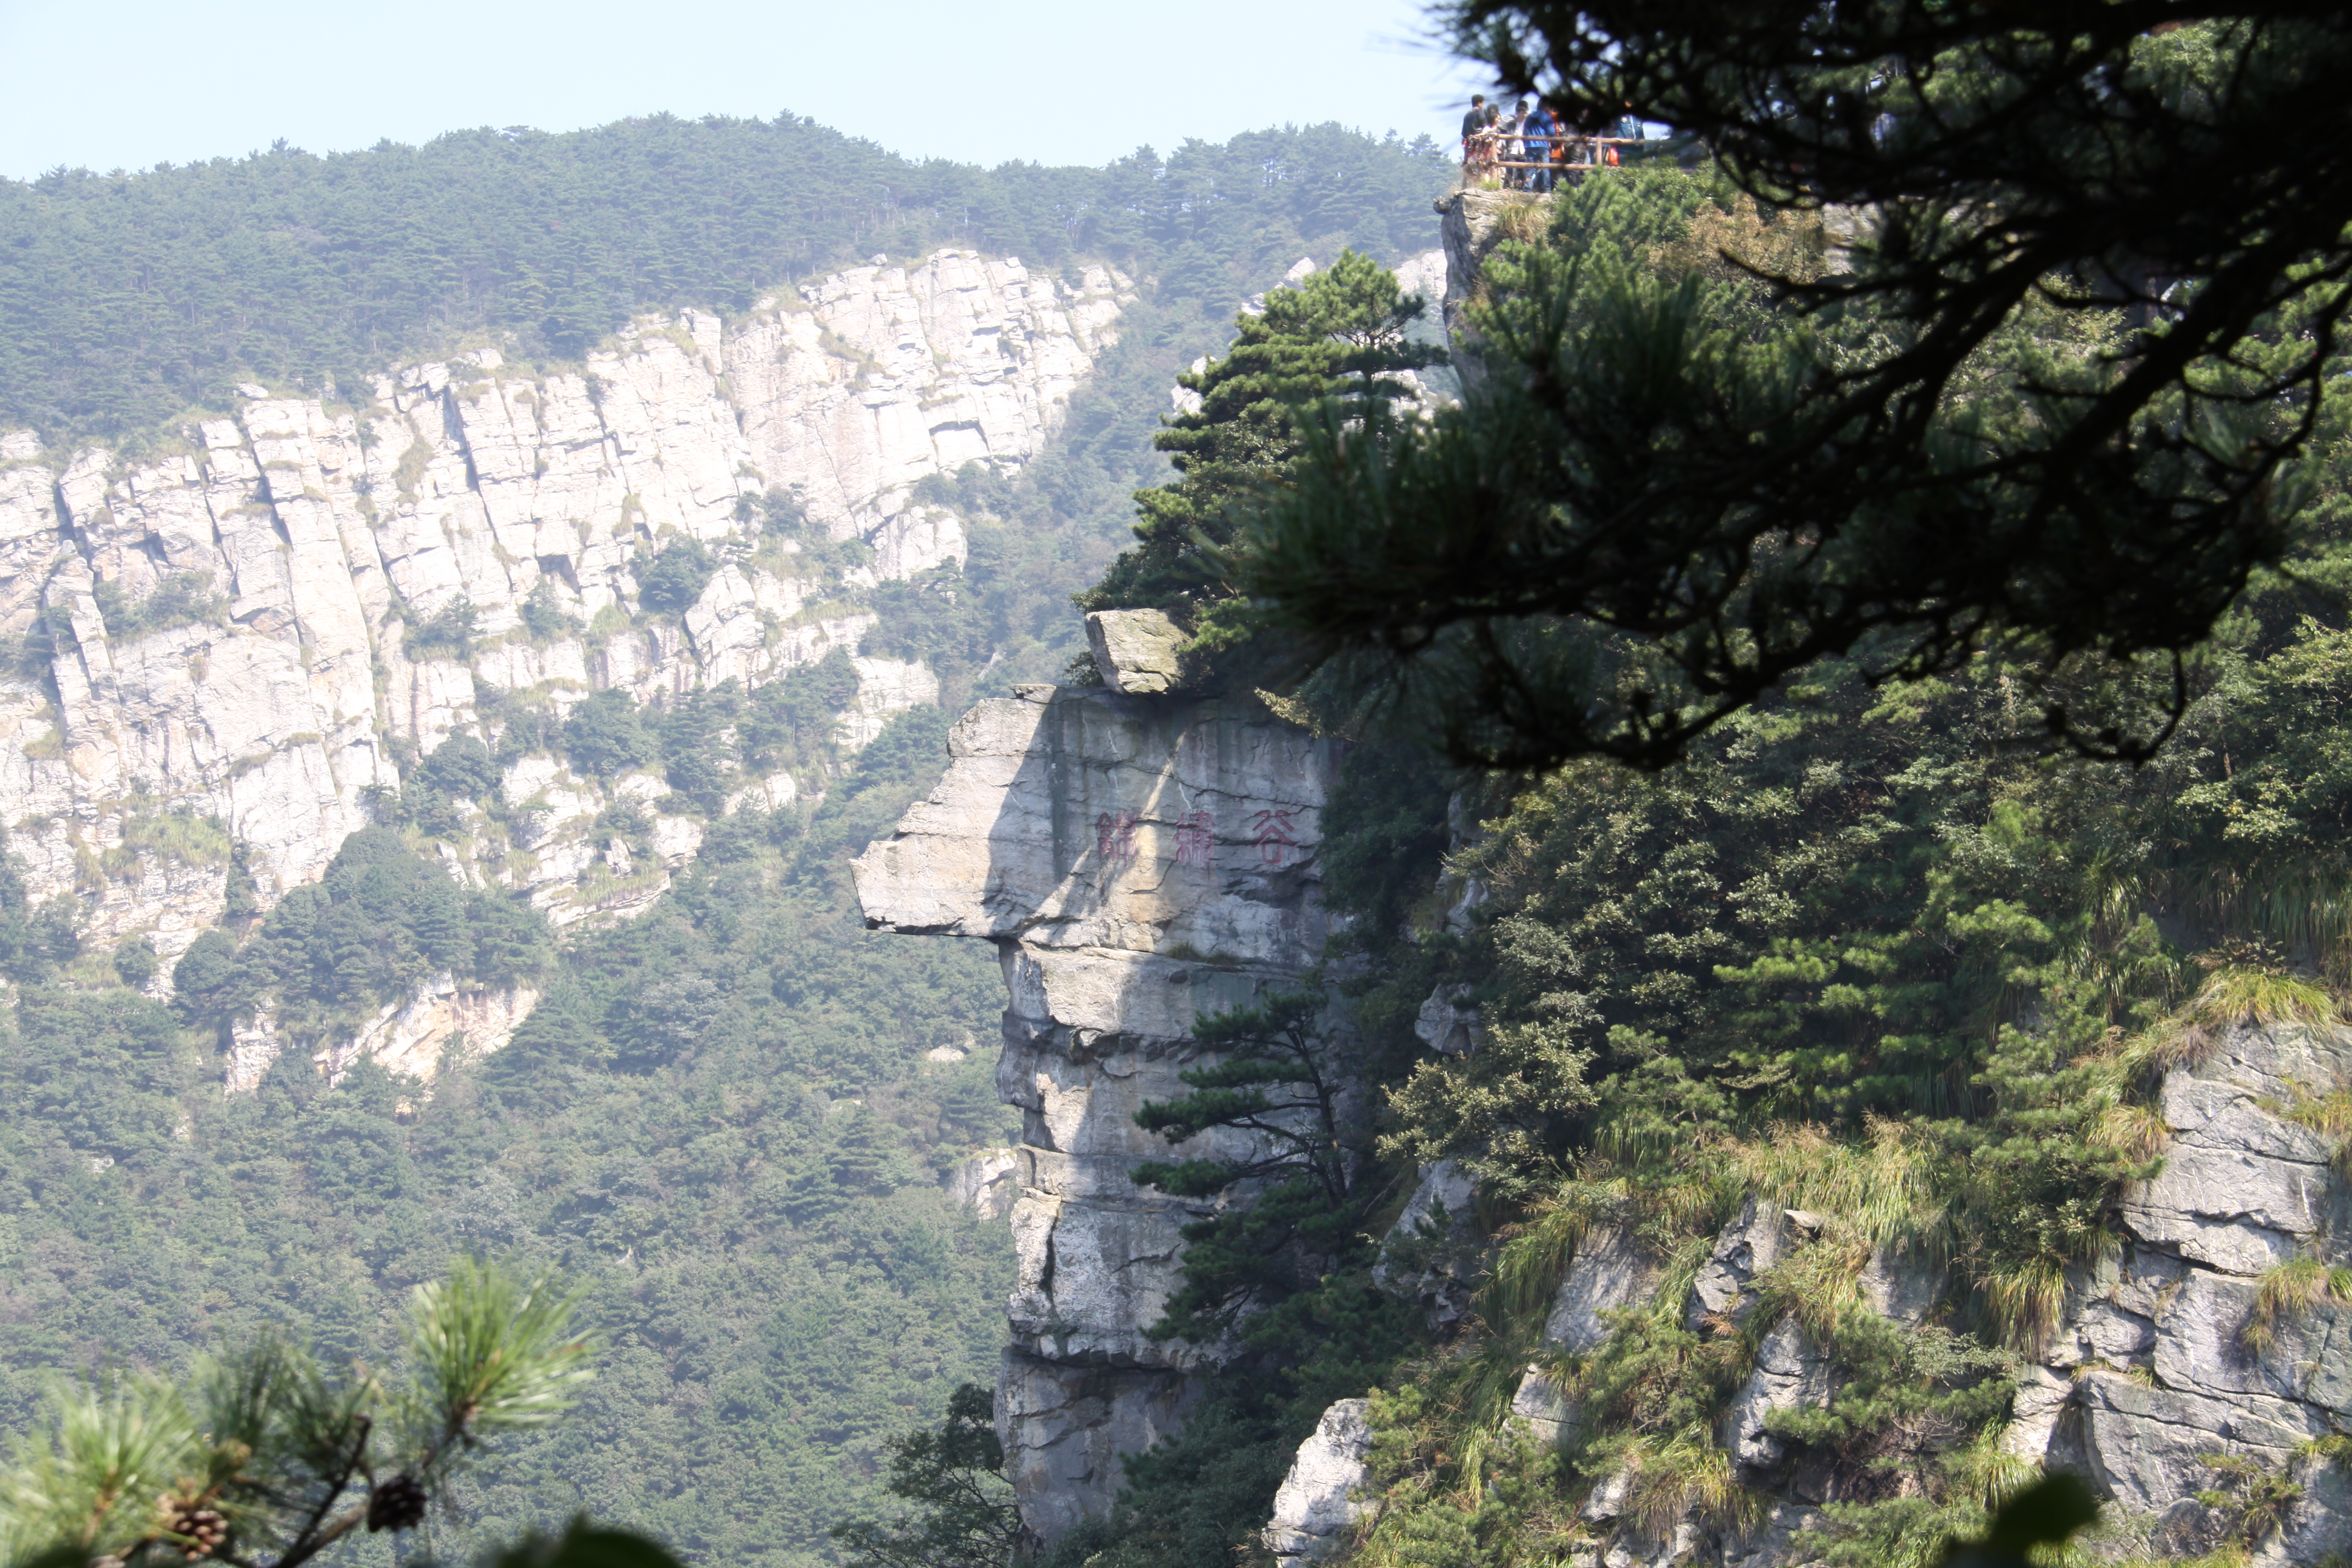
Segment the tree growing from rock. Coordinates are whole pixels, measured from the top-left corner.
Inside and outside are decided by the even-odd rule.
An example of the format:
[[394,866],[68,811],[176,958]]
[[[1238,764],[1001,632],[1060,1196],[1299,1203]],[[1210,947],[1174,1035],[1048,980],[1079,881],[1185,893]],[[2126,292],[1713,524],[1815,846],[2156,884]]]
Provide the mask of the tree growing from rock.
[[1005,1457],[993,1427],[993,1400],[989,1389],[965,1383],[951,1393],[946,1418],[938,1430],[918,1429],[889,1441],[887,1491],[915,1507],[897,1521],[855,1521],[836,1526],[830,1534],[846,1549],[853,1568],[1002,1568],[1025,1539],[1009,1486],[1001,1476]]
[[[1278,1307],[1361,1258],[1363,1221],[1381,1184],[1365,1182],[1368,1151],[1346,1098],[1351,1082],[1350,1068],[1319,1016],[1328,1003],[1311,992],[1301,991],[1200,1022],[1194,1039],[1213,1059],[1180,1075],[1192,1092],[1175,1100],[1148,1102],[1136,1112],[1137,1124],[1178,1144],[1212,1130],[1229,1133],[1241,1151],[1224,1157],[1142,1162],[1132,1172],[1135,1182],[1181,1197],[1211,1198],[1243,1191],[1251,1198],[1184,1226],[1183,1279],[1151,1335],[1198,1342],[1216,1339],[1244,1324],[1249,1312]],[[1262,1346],[1294,1345],[1296,1325],[1280,1313],[1243,1330]]]
[[1082,608],[1156,607],[1169,609],[1189,626],[1238,593],[1233,552],[1241,509],[1282,484],[1301,453],[1299,423],[1303,411],[1330,404],[1338,419],[1363,419],[1413,394],[1403,374],[1443,362],[1444,351],[1408,340],[1408,331],[1426,309],[1420,297],[1403,293],[1392,273],[1350,248],[1326,269],[1265,295],[1263,313],[1238,316],[1235,339],[1224,356],[1177,378],[1199,400],[1196,407],[1166,420],[1153,445],[1170,454],[1180,477],[1169,485],[1136,493],[1138,543],[1120,555],[1096,588],[1077,596]]

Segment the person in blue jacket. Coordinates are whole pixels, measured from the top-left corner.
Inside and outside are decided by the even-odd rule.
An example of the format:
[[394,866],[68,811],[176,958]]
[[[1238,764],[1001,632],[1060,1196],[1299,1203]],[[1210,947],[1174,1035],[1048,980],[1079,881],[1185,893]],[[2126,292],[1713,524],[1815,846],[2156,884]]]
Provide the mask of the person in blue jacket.
[[1538,103],[1526,118],[1522,130],[1525,161],[1540,166],[1526,171],[1526,189],[1549,194],[1552,190],[1553,174],[1551,159],[1552,142],[1560,127],[1549,106]]

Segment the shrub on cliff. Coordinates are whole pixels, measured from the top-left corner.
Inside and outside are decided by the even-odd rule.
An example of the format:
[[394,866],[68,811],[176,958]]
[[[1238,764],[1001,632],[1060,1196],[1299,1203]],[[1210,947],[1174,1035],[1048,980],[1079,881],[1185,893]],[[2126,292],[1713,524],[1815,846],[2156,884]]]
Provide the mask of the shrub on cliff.
[[[1785,1313],[1839,1373],[1833,1398],[1769,1423],[1804,1473],[1836,1476],[1835,1561],[1860,1562],[1898,1538],[1914,1552],[1983,1520],[2015,1358],[2040,1353],[2063,1318],[2067,1281],[2121,1245],[2116,1205],[2167,1136],[2151,1099],[2166,1053],[2219,1019],[2324,1016],[2338,1005],[2313,983],[2352,975],[2341,713],[2352,696],[2352,629],[2320,623],[2299,584],[2267,583],[2209,658],[2213,679],[2163,754],[2147,767],[2048,759],[2013,742],[2021,715],[2011,675],[1988,661],[1951,679],[1873,695],[1863,671],[1834,663],[1736,716],[1654,777],[1587,761],[1528,784],[1454,854],[1453,868],[1487,891],[1465,940],[1429,944],[1436,967],[1379,984],[1396,1013],[1442,984],[1469,986],[1486,1037],[1468,1058],[1427,1058],[1389,1096],[1393,1154],[1463,1160],[1509,1218],[1473,1333],[1449,1355],[1401,1377],[1412,1399],[1392,1406],[1400,1485],[1368,1562],[1418,1561],[1417,1530],[1474,1505],[1500,1559],[1558,1540],[1574,1501],[1629,1468],[1661,1518],[1737,1500],[1718,1423],[1760,1340]],[[1574,1359],[1544,1350],[1541,1334],[1566,1258],[1601,1226],[1628,1237],[1676,1281]],[[1685,1320],[1682,1281],[1745,1200],[1808,1215],[1818,1234],[1764,1279],[1748,1322]],[[1556,1474],[1520,1469],[1472,1499],[1462,1454],[1492,1435],[1531,1355],[1588,1416]],[[1880,1252],[1948,1259],[1946,1329],[1899,1329],[1858,1303],[1863,1265]]]
[[636,706],[625,690],[609,687],[575,704],[563,720],[562,743],[567,759],[577,772],[607,782],[622,774],[649,766],[658,758],[658,745],[646,729]]
[[1444,362],[1444,352],[1408,337],[1428,302],[1402,293],[1392,272],[1349,249],[1326,268],[1265,294],[1263,310],[1235,318],[1236,336],[1225,353],[1177,379],[1199,405],[1167,420],[1153,446],[1169,454],[1180,478],[1167,485],[1135,494],[1137,543],[1120,555],[1096,586],[1076,597],[1081,608],[1156,607],[1171,610],[1192,630],[1221,627],[1202,650],[1230,645],[1245,634],[1240,621],[1217,619],[1239,595],[1238,530],[1248,510],[1285,483],[1302,452],[1300,420],[1328,403],[1333,418],[1372,419],[1415,391],[1403,374]]
[[745,766],[761,775],[782,768],[820,765],[835,756],[838,715],[847,708],[858,691],[859,677],[848,651],[835,646],[821,660],[792,669],[782,679],[761,685],[748,696],[738,732]]
[[118,583],[101,578],[95,584],[94,597],[110,638],[123,640],[193,624],[225,623],[229,606],[226,598],[213,592],[211,574],[205,571],[172,573],[162,579],[142,600],[131,601]]
[[394,829],[370,826],[350,836],[319,883],[292,889],[281,900],[223,973],[225,932],[206,933],[180,961],[182,1004],[197,1016],[221,1022],[266,1004],[274,1007],[279,1025],[298,1038],[313,1038],[385,1002],[405,999],[438,973],[481,984],[504,985],[537,976],[553,961],[553,940],[539,912],[498,891],[462,889],[438,863],[422,857]]
[[479,633],[479,613],[467,597],[461,593],[451,599],[431,616],[419,617],[411,613],[403,639],[403,656],[413,661],[444,658],[464,662],[472,657]]
[[637,582],[641,608],[650,613],[677,616],[691,607],[698,599],[719,565],[707,546],[692,537],[674,536],[649,555],[641,551],[631,564]]

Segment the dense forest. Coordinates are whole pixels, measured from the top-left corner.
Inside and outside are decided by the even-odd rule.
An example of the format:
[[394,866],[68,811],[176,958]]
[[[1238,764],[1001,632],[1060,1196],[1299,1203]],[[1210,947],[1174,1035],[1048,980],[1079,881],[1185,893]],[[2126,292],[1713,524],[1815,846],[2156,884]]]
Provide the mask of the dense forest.
[[[29,908],[15,882],[0,884],[0,963],[11,983],[0,1051],[0,1431],[26,1433],[51,1377],[109,1365],[180,1369],[203,1349],[293,1323],[330,1359],[385,1355],[405,1293],[464,1250],[561,1268],[604,1349],[581,1413],[466,1483],[461,1518],[435,1550],[460,1554],[576,1510],[655,1533],[694,1560],[837,1561],[828,1526],[874,1506],[889,1436],[938,1418],[958,1383],[992,1381],[1013,1263],[1007,1232],[950,1204],[940,1181],[965,1154],[1016,1134],[992,1081],[1002,982],[986,946],[866,934],[843,867],[938,778],[946,722],[971,695],[1057,674],[1073,648],[1070,602],[1128,538],[1131,491],[1165,476],[1152,440],[1181,366],[1229,340],[1236,309],[1305,254],[1327,260],[1349,245],[1391,261],[1434,243],[1429,202],[1449,173],[1433,150],[1326,128],[1273,131],[1088,171],[911,165],[807,123],[651,120],[571,135],[482,132],[325,159],[293,151],[126,176],[66,172],[4,188],[9,243],[0,247],[0,421],[133,450],[245,380],[331,395],[399,362],[488,334],[542,365],[580,353],[641,308],[669,303],[744,310],[757,292],[873,253],[982,244],[1039,264],[1108,258],[1145,279],[1144,294],[1049,447],[1013,478],[971,470],[928,483],[968,519],[970,560],[872,591],[867,653],[925,658],[941,675],[943,707],[907,712],[853,758],[829,739],[856,679],[840,656],[752,692],[728,688],[649,707],[600,696],[559,722],[530,703],[485,703],[481,727],[415,761],[320,881],[259,912],[233,873],[230,911],[178,964],[173,1003],[145,997],[152,950],[89,951],[63,903]],[[698,860],[648,914],[558,942],[531,910],[452,880],[435,847],[499,813],[498,769],[531,750],[558,753],[586,777],[651,766],[709,824]],[[544,993],[509,1047],[488,1056],[453,1050],[429,1090],[363,1062],[335,1084],[289,1051],[251,1096],[221,1096],[224,1026],[261,997],[307,1032],[350,1022],[438,969]],[[780,765],[803,779],[801,805],[720,817],[721,777]],[[646,570],[657,585],[709,574],[681,551]],[[440,653],[471,651],[465,626],[412,627]],[[625,841],[646,826],[618,810],[604,826]]]
[[[956,1381],[991,1376],[1012,1259],[1004,1231],[949,1205],[937,1182],[962,1153],[1009,1136],[987,1052],[970,1048],[1002,1004],[992,955],[961,944],[891,942],[865,933],[838,883],[842,830],[870,834],[935,775],[943,717],[925,710],[873,743],[812,824],[793,814],[728,819],[688,878],[647,917],[568,945],[539,1008],[507,1050],[446,1061],[429,1095],[365,1062],[331,1088],[299,1052],[286,1056],[253,1095],[225,1098],[201,994],[177,1010],[125,989],[74,984],[15,897],[16,990],[0,1088],[1,1277],[6,1280],[0,1425],[25,1431],[48,1373],[114,1361],[171,1368],[197,1348],[244,1342],[271,1321],[301,1325],[329,1359],[381,1357],[404,1293],[467,1250],[561,1265],[606,1344],[585,1408],[468,1497],[473,1529],[494,1540],[579,1508],[653,1531],[697,1556],[802,1561],[860,1493],[886,1436],[938,1409]],[[457,899],[446,872],[381,828],[353,836],[318,899],[385,900],[354,953],[380,952],[385,930],[429,934]],[[287,901],[251,942],[334,952]],[[328,963],[304,999],[331,1007],[335,968]]]
[[1446,177],[1435,146],[1371,139],[1332,126],[1274,130],[1159,153],[1147,147],[1103,169],[916,163],[787,114],[772,121],[653,117],[568,134],[488,129],[323,158],[281,145],[264,154],[131,174],[59,170],[28,183],[0,181],[0,426],[31,425],[49,439],[136,440],[193,409],[221,409],[238,383],[359,396],[383,369],[487,333],[528,361],[573,360],[639,310],[688,305],[740,314],[765,290],[878,254],[909,259],[943,246],[977,247],[1050,268],[1078,258],[1108,259],[1155,280],[1155,298],[1216,323],[1304,252],[1327,256],[1349,244],[1387,259],[1432,243],[1427,201]]

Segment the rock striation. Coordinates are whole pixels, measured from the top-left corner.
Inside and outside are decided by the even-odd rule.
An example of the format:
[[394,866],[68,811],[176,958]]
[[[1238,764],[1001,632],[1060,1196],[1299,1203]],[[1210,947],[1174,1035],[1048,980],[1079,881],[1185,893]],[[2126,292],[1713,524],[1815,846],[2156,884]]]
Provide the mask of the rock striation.
[[[1183,1092],[1177,1074],[1198,1058],[1193,1023],[1293,981],[1318,958],[1329,930],[1319,899],[1320,811],[1336,775],[1339,751],[1243,698],[1134,697],[1103,689],[1024,688],[1015,698],[981,701],[951,731],[949,770],[938,788],[855,863],[856,884],[869,924],[898,931],[987,939],[999,947],[1008,994],[998,1087],[1025,1120],[1012,1223],[1020,1263],[996,1411],[1026,1525],[1044,1540],[1109,1511],[1121,1459],[1180,1426],[1193,1394],[1192,1374],[1217,1361],[1219,1349],[1148,1337],[1180,1277],[1181,1227],[1204,1207],[1134,1185],[1129,1174],[1140,1159],[1170,1157],[1170,1146],[1134,1125],[1139,1105]],[[1239,1154],[1234,1133],[1210,1132],[1175,1149],[1177,1157]]]
[[[190,424],[177,450],[132,461],[103,450],[46,452],[31,431],[0,433],[0,637],[13,655],[0,673],[0,811],[35,899],[75,898],[97,945],[145,934],[170,963],[222,910],[233,843],[264,905],[315,877],[365,816],[368,791],[398,786],[404,761],[484,724],[486,709],[522,701],[560,711],[602,688],[652,700],[731,679],[752,686],[860,641],[872,617],[843,601],[836,578],[802,564],[810,541],[862,539],[872,553],[850,581],[908,575],[963,553],[963,527],[952,511],[912,499],[918,482],[974,462],[1009,470],[1037,452],[1133,297],[1129,279],[1099,268],[1044,276],[1013,259],[948,250],[914,265],[856,268],[782,292],[733,323],[698,310],[640,321],[575,368],[532,369],[486,348],[378,378],[364,407],[251,389],[231,416]],[[541,754],[510,768],[505,793],[534,826],[494,852],[451,851],[461,877],[523,888],[560,923],[642,910],[698,843],[698,825],[656,809],[667,787],[649,776],[597,785]],[[897,710],[938,698],[928,668],[864,658],[843,742],[860,745]],[[638,566],[664,540],[700,541],[719,568],[684,612],[656,614],[639,602]],[[634,795],[655,816],[653,864],[592,829],[600,812]],[[795,496],[808,523],[799,538],[763,531],[757,497]],[[409,1057],[458,1028],[384,1021]],[[501,1030],[487,1015],[461,1026],[477,1047]],[[773,805],[778,788],[751,780],[743,798]]]

